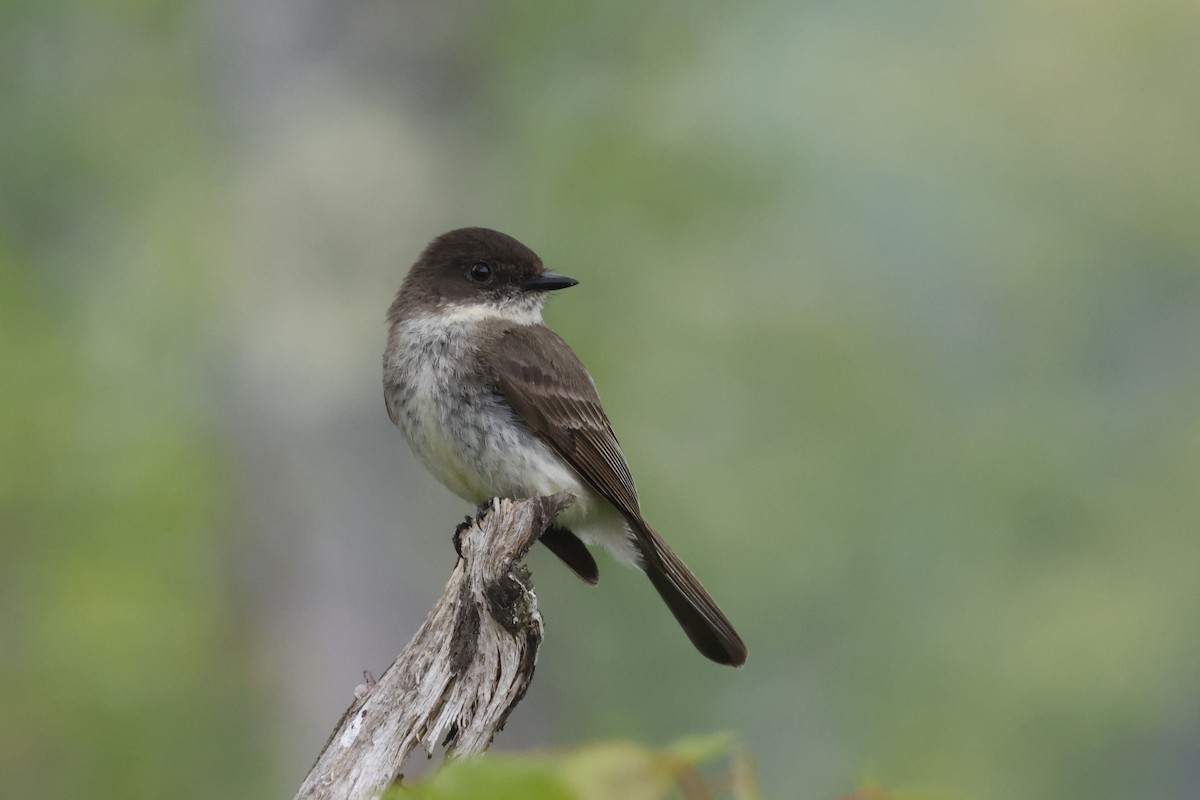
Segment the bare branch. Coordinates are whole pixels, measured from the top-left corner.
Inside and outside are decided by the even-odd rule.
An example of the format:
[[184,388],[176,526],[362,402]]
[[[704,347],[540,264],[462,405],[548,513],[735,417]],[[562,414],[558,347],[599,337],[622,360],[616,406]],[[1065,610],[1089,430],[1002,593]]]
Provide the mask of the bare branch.
[[468,756],[484,752],[530,684],[542,635],[542,622],[528,571],[521,563],[531,546],[573,497],[566,493],[517,501],[497,498],[484,515],[460,527],[455,537],[460,558],[444,591],[419,631],[377,682],[358,687],[355,700],[343,716],[299,790],[295,800],[362,798],[377,795],[398,779],[411,752],[419,746],[429,756],[438,744],[446,744],[447,755]]

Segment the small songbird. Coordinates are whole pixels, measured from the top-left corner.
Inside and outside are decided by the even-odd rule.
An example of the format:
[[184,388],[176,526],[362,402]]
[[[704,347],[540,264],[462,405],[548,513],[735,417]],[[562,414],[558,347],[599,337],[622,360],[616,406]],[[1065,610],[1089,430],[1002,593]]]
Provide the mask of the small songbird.
[[447,232],[432,241],[412,266],[388,312],[389,334],[383,362],[384,396],[389,415],[421,462],[450,490],[474,504],[496,497],[523,498],[568,491],[576,498],[540,540],[584,581],[597,582],[599,568],[584,543],[604,545],[618,559],[642,569],[699,652],[718,663],[741,666],[748,655],[742,639],[702,585],[642,515],[635,486],[590,374],[569,346],[543,322],[542,311],[548,292],[577,285],[577,280],[546,270],[537,254],[508,235],[486,228],[465,228]]

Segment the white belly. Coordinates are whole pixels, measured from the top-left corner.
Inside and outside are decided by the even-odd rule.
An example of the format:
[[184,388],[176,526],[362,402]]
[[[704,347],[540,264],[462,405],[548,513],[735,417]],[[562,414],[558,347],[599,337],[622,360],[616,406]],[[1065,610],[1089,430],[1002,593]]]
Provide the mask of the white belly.
[[474,356],[469,349],[468,323],[434,326],[419,320],[397,326],[392,335],[405,338],[403,346],[390,348],[391,360],[385,364],[385,395],[390,415],[419,459],[436,478],[456,494],[474,505],[494,497],[522,498],[568,492],[576,497],[575,503],[559,516],[559,522],[587,541],[604,545],[623,561],[636,564],[635,552],[622,514],[595,492],[550,446],[521,422],[504,400],[482,386],[472,390],[462,388],[478,382],[468,379]]

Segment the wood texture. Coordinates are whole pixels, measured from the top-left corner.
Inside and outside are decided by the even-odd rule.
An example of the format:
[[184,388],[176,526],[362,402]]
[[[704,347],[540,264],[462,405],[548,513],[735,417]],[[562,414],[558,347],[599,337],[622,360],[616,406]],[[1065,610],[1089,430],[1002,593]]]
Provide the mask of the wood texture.
[[566,493],[523,500],[494,499],[481,516],[460,526],[454,537],[460,558],[439,600],[418,632],[377,682],[360,688],[353,703],[341,719],[295,797],[299,800],[373,798],[402,777],[405,762],[416,749],[430,756],[438,745],[445,745],[447,756],[468,756],[483,753],[530,685],[542,636],[542,622],[528,571],[521,563],[529,549],[555,517],[574,500]]

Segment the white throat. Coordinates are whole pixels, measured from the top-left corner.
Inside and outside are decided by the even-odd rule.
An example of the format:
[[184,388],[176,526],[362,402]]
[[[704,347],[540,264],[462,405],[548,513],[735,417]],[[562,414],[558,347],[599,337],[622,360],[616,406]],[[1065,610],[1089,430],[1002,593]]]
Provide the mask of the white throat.
[[516,303],[499,305],[487,303],[476,303],[464,305],[454,305],[423,316],[428,321],[446,325],[477,322],[498,319],[520,325],[537,325],[543,323],[541,304],[520,304]]

